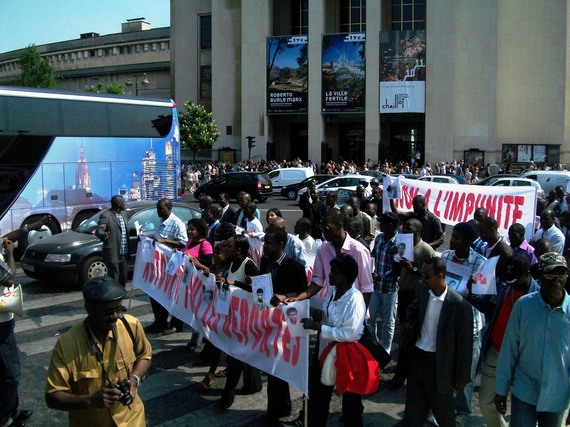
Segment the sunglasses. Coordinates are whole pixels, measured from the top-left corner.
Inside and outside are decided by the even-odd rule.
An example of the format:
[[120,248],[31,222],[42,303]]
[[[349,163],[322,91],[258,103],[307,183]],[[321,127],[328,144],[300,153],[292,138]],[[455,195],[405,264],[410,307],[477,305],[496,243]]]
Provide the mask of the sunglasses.
[[542,276],[545,279],[550,280],[554,280],[558,279],[560,280],[568,276],[568,273],[566,272],[562,272],[564,273],[543,273]]

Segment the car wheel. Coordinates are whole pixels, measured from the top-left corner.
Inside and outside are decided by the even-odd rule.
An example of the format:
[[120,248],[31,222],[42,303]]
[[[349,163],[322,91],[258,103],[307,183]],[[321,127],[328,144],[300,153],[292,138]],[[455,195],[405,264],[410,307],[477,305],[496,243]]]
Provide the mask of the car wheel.
[[84,262],[81,273],[80,278],[80,285],[91,279],[96,277],[107,276],[108,274],[108,270],[106,265],[103,261],[102,257],[98,256],[94,256],[89,258]]
[[297,191],[295,190],[288,190],[287,195],[287,199],[290,200],[295,200],[297,197]]
[[267,199],[267,197],[266,197],[261,196],[256,199],[261,203],[265,202]]
[[[47,221],[42,228],[42,230],[38,232],[37,239],[41,239],[47,237],[60,233],[60,228],[56,221],[51,217]],[[29,241],[30,233],[26,233],[25,235],[18,240],[18,246],[17,250],[18,258],[22,256],[29,244],[33,243]],[[43,216],[33,216],[28,218],[23,222],[22,226],[30,224],[38,220]]]
[[79,214],[75,216],[74,220],[73,220],[71,229],[74,231],[84,222],[96,213],[96,211],[87,211],[85,212],[79,213]]

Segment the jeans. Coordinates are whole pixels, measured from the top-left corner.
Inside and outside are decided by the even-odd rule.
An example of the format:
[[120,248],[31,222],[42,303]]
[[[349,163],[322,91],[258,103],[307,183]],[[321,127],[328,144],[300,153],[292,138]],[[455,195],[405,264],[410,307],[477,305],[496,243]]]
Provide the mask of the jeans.
[[0,425],[6,423],[10,417],[16,414],[19,405],[18,394],[18,386],[20,378],[20,363],[14,330],[15,321],[13,319],[9,321],[0,323],[0,419]]
[[472,411],[472,398],[476,373],[481,347],[480,334],[478,333],[473,335],[473,348],[472,353],[471,376],[471,382],[464,387],[463,389],[457,390],[455,397],[455,405],[458,416],[468,417]]
[[514,395],[512,395],[511,402],[511,426],[522,427],[535,427],[538,420],[538,427],[560,427],[562,424],[564,411],[559,413],[545,412],[537,412],[536,406],[527,403],[520,400]]
[[[398,292],[383,293],[376,291],[371,295],[369,309],[370,317],[368,321],[368,326],[372,334],[380,343],[388,353],[390,353],[392,341],[393,340],[398,303]],[[382,318],[382,324],[381,337],[379,338],[377,334],[377,327],[376,323],[379,316]]]
[[483,358],[481,366],[481,381],[479,395],[479,406],[485,422],[488,427],[507,427],[507,423],[503,415],[497,412],[494,402],[494,398],[496,393],[496,370],[499,352],[490,345]]

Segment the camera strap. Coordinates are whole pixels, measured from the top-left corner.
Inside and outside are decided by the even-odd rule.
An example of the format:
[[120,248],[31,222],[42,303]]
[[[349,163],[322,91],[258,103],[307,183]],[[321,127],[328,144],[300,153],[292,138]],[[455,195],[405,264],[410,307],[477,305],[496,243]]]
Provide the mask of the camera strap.
[[[111,384],[111,381],[104,366],[103,356],[97,344],[94,339],[92,332],[88,326],[86,321],[84,321],[84,325],[86,333],[89,349],[101,366],[103,374],[107,383]],[[114,328],[113,331],[114,333]]]

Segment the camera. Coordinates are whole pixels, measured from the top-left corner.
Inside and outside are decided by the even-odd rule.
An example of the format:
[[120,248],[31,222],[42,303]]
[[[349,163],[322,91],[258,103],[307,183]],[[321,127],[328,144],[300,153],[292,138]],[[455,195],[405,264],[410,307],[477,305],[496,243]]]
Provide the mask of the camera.
[[120,392],[119,402],[126,406],[128,406],[133,402],[133,398],[130,392],[130,387],[124,382],[123,382],[115,384],[111,384],[112,388],[118,389]]

